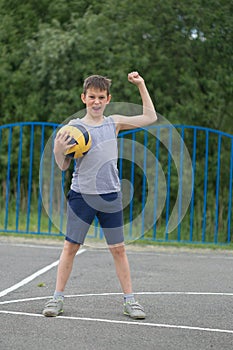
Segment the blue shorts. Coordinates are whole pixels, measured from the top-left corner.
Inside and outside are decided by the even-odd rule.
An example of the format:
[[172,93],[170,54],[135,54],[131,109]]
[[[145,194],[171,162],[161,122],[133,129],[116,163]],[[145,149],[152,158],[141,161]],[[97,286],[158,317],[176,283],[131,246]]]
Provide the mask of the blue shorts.
[[83,194],[70,190],[67,196],[68,201],[67,206],[67,225],[66,240],[73,243],[84,244],[84,241],[90,226],[96,215],[102,228],[108,245],[114,245],[124,243],[123,226],[123,217],[122,194],[121,192],[116,192],[105,194]]

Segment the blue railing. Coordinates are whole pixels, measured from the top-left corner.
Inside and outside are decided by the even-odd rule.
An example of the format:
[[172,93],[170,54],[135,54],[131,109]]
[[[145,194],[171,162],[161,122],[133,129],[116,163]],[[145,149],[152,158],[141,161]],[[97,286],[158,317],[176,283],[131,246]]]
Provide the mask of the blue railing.
[[[232,206],[233,160],[233,135],[216,130],[196,126],[159,124],[144,128],[122,132],[119,136],[119,173],[122,180],[122,186],[125,210],[125,232],[126,240],[143,239],[152,241],[175,242],[190,242],[224,244],[231,243],[233,204]],[[51,235],[61,235],[65,232],[66,220],[66,193],[69,187],[72,169],[62,173],[57,167],[53,155],[53,141],[58,124],[38,122],[25,122],[0,126],[0,163],[1,167],[0,184],[0,232],[11,233],[25,233]],[[103,234],[96,219],[88,237],[102,239]]]

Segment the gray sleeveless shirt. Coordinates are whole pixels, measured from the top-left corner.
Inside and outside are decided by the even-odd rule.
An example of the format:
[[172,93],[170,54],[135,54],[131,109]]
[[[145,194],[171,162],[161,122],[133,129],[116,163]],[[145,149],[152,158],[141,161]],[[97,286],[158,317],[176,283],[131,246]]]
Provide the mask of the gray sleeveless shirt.
[[82,125],[87,128],[91,135],[92,143],[91,147],[87,154],[82,157],[75,160],[76,162],[71,184],[71,189],[76,192],[87,194],[101,194],[115,192],[120,192],[120,183],[117,166],[118,152],[116,130],[114,120],[110,117],[104,117],[104,121],[101,125],[93,126],[88,125],[82,122],[82,120],[78,118],[70,121],[68,125]]

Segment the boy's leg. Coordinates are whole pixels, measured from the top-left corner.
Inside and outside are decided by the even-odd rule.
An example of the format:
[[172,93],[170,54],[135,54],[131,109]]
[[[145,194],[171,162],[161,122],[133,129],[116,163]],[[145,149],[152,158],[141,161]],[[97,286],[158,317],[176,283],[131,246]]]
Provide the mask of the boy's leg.
[[121,285],[124,294],[128,294],[132,293],[132,285],[131,280],[130,269],[128,259],[126,253],[124,244],[121,245],[113,247],[110,246],[109,248],[114,260],[117,275]]
[[59,292],[64,292],[65,287],[70,275],[71,271],[72,271],[73,263],[74,258],[80,247],[80,244],[78,244],[72,243],[66,240],[65,239],[63,250],[60,257],[57,273],[56,287],[56,291]]
[[130,273],[130,269],[128,259],[126,253],[124,242],[123,225],[124,225],[123,216],[122,196],[121,192],[116,192],[103,195],[100,197],[106,201],[106,207],[103,206],[102,211],[99,211],[97,214],[100,224],[103,229],[107,243],[112,254],[114,261],[117,275],[124,293],[124,313],[133,318],[145,318],[145,314],[143,308],[135,301],[134,296],[132,292],[132,286]]
[[132,318],[137,319],[144,319],[146,316],[143,307],[139,303],[134,300],[134,296],[132,292],[132,284],[131,280],[130,269],[128,260],[124,244],[113,247],[109,246],[110,251],[113,256],[117,275],[121,285],[124,295],[124,314]]
[[57,273],[56,288],[53,299],[47,302],[43,311],[43,315],[48,317],[49,316],[57,316],[63,312],[63,308],[64,290],[72,270],[74,258],[77,252],[80,247],[80,244],[75,244],[65,240],[63,250],[60,257]]

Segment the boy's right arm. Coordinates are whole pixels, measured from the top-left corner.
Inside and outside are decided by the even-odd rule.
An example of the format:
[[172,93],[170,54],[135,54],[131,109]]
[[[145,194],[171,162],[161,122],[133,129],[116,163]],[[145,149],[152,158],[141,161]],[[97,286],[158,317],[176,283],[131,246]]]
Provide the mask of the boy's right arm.
[[143,78],[139,74],[138,72],[132,72],[128,74],[128,78],[129,82],[130,82],[138,87],[141,96],[143,108],[143,111],[141,115],[132,116],[128,117],[120,115],[113,115],[112,117],[116,125],[116,129],[117,133],[122,130],[128,130],[132,129],[139,128],[149,125],[157,121],[157,115],[152,101],[150,96]]
[[67,158],[64,154],[67,149],[71,147],[69,144],[69,143],[72,138],[68,133],[64,132],[65,133],[58,133],[55,139],[54,144],[54,154],[56,162],[59,168],[63,171],[64,171],[68,169],[71,162],[71,158]]

